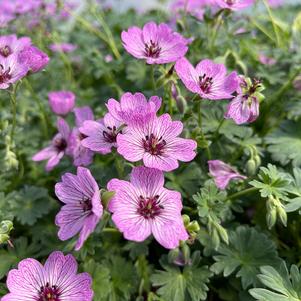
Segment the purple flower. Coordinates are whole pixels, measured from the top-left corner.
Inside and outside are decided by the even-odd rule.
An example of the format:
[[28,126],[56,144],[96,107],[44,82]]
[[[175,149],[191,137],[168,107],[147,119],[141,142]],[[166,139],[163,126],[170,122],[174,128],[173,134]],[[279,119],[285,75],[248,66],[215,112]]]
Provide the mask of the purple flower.
[[10,85],[13,84],[22,78],[25,77],[28,71],[28,67],[19,63],[18,60],[17,54],[13,54],[6,58],[1,56],[0,57],[0,90],[9,88]]
[[132,94],[128,92],[123,94],[120,100],[120,103],[114,99],[109,99],[107,105],[110,114],[116,119],[126,124],[130,124],[133,120],[136,122],[140,121],[143,122],[146,120],[155,116],[161,105],[162,99],[156,96],[150,97],[149,102],[146,98],[142,93],[138,93]]
[[111,191],[115,191],[115,195],[111,200],[109,204],[109,210],[113,213],[112,218],[117,227],[123,234],[126,239],[140,242],[145,240],[152,234],[159,243],[164,247],[170,249],[176,248],[181,240],[188,240],[188,235],[185,229],[181,215],[182,206],[181,195],[179,192],[169,190],[163,187],[164,183],[164,179],[163,172],[158,170],[145,167],[134,167],[131,175],[130,182],[116,179],[112,179],[108,184],[107,188]]
[[55,114],[64,116],[68,114],[73,108],[75,104],[75,95],[70,91],[53,91],[48,94],[48,98],[49,104],[51,109]]
[[258,55],[258,58],[259,62],[265,65],[272,65],[276,64],[277,60],[276,62],[276,59],[269,57],[268,57],[265,55],[261,53],[261,54]]
[[128,31],[122,31],[121,37],[124,47],[130,54],[139,59],[145,59],[148,64],[162,64],[174,62],[185,55],[188,49],[187,44],[187,40],[177,33],[172,31],[172,29],[166,24],[162,23],[158,25],[153,22],[149,22],[141,29],[135,26],[129,28]]
[[49,49],[53,51],[54,52],[63,52],[67,53],[72,52],[77,49],[77,45],[76,45],[69,43],[54,43],[49,46]]
[[103,208],[101,203],[99,187],[88,169],[83,167],[77,167],[77,175],[67,173],[62,176],[62,182],[55,184],[55,192],[59,200],[65,204],[57,215],[55,221],[56,225],[60,227],[58,234],[59,238],[64,241],[69,239],[79,233],[79,238],[75,247],[75,250],[79,250],[83,245],[88,236],[94,231],[103,213]]
[[169,114],[163,114],[162,116],[153,118],[144,123],[131,123],[127,128],[127,132],[117,135],[117,151],[126,159],[132,162],[136,162],[142,160],[145,166],[165,171],[170,171],[176,169],[179,165],[178,160],[186,162],[191,161],[196,155],[195,150],[197,146],[196,142],[190,139],[186,139],[178,137],[181,133],[183,129],[183,124],[179,121],[172,121]]
[[215,3],[222,8],[231,10],[236,11],[243,9],[254,4],[254,0],[215,0]]
[[113,60],[113,59],[112,55],[108,54],[104,57],[105,62],[108,63],[112,62]]
[[87,148],[82,145],[81,142],[86,136],[80,133],[79,128],[83,125],[84,121],[89,120],[94,120],[94,116],[92,111],[90,107],[86,106],[85,107],[75,108],[74,111],[76,123],[76,127],[73,129],[69,139],[68,148],[68,152],[73,158],[73,164],[76,166],[86,166],[92,163],[94,154],[94,152]]
[[259,103],[256,97],[248,97],[244,95],[239,95],[233,99],[229,104],[227,108],[227,112],[225,114],[225,118],[228,119],[233,119],[236,124],[241,124],[254,122],[258,117],[259,115]]
[[220,189],[224,190],[228,185],[231,180],[236,179],[241,179],[243,180],[248,178],[244,176],[235,171],[231,166],[219,160],[211,160],[209,161],[208,162],[210,175],[214,177],[214,179],[216,186]]
[[25,0],[27,1],[21,0],[11,0],[10,2],[13,8],[15,14],[26,14],[28,13],[37,11],[41,6],[42,5],[42,1],[40,0]]
[[35,300],[40,301],[44,300],[55,301],[71,300],[76,301],[92,301],[93,295],[93,290],[91,289],[92,279],[88,273],[83,273],[77,274],[77,263],[74,257],[71,255],[64,256],[63,252],[55,251],[48,258],[43,266],[42,264],[35,259],[29,258],[22,260],[18,265],[18,269],[14,269],[9,272],[6,283],[10,293],[1,298],[1,301],[24,301]]
[[51,143],[51,145],[43,149],[33,156],[32,159],[34,161],[39,161],[48,160],[47,164],[46,165],[46,171],[49,171],[53,169],[59,162],[62,158],[66,152],[68,146],[68,142],[70,134],[70,129],[68,125],[64,119],[60,118],[58,118],[57,125],[58,131],[59,131],[54,137]]
[[9,35],[7,36],[0,36],[0,57],[7,57],[13,54],[19,53],[24,49],[30,46],[31,44],[31,39],[27,37],[23,37],[19,39],[18,39],[16,35]]
[[102,154],[107,154],[111,152],[112,147],[117,147],[116,139],[119,134],[120,130],[121,122],[112,117],[111,113],[107,113],[99,122],[90,120],[84,121],[83,125],[78,129],[82,134],[86,136],[81,142],[83,146],[93,151],[98,152]]
[[206,59],[199,62],[195,68],[194,68],[186,58],[182,58],[176,62],[175,69],[178,75],[188,90],[192,91],[191,92],[199,94],[202,98],[215,100],[220,99],[227,99],[233,97],[232,93],[235,92],[238,86],[238,77],[236,72],[232,72],[228,76],[226,68],[223,64],[217,64],[210,60]]
[[2,11],[1,4],[0,5],[0,28],[3,28],[7,26],[9,22],[10,22],[16,18],[15,15],[5,11]]
[[269,5],[274,8],[276,8],[281,6],[285,3],[284,2],[283,0],[268,0]]
[[36,73],[42,70],[49,63],[49,59],[48,55],[39,49],[33,46],[30,46],[21,51],[19,55],[19,62],[25,65],[29,67],[28,68],[32,73]]

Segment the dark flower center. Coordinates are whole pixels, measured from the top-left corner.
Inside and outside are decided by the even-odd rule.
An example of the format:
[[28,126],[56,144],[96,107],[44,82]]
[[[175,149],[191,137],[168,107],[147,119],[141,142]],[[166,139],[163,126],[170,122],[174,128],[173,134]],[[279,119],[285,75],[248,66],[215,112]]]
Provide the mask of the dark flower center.
[[145,55],[148,57],[154,58],[158,58],[160,54],[161,50],[161,47],[159,47],[158,43],[156,43],[151,40],[150,39],[150,44],[145,43]]
[[8,56],[13,53],[12,52],[11,48],[7,45],[1,48],[0,49],[0,54],[5,57],[9,57]]
[[209,93],[213,83],[213,78],[211,77],[207,77],[206,74],[201,75],[203,76],[199,76],[199,86],[202,91],[207,94],[208,93]]
[[143,143],[143,148],[144,146],[145,151],[153,155],[162,155],[165,147],[166,146],[166,142],[163,138],[162,140],[162,135],[160,138],[156,138],[154,134],[149,135],[151,136],[146,135],[145,138],[146,139],[142,139]]
[[82,200],[81,199],[80,204],[84,212],[91,211],[92,209],[92,203],[91,199],[85,196],[84,196]]
[[48,282],[46,285],[46,286],[41,287],[39,294],[39,299],[36,301],[60,301],[60,297],[59,299],[60,294],[59,290],[56,285],[50,286]]
[[7,70],[4,70],[4,66],[0,64],[0,84],[5,83],[10,80],[12,76],[11,76],[10,72],[11,70],[10,66]]
[[146,198],[142,196],[139,197],[139,207],[137,210],[137,212],[145,218],[147,219],[151,218],[152,219],[160,214],[164,208],[159,202],[158,199],[159,199],[159,195],[157,195],[153,197],[146,197]]
[[84,135],[86,134],[79,133],[78,136],[79,140],[82,140],[88,137],[89,136]]
[[55,137],[54,144],[54,145],[58,151],[64,151],[67,147],[67,142],[64,138],[60,137],[56,138]]
[[236,3],[236,0],[225,0],[226,4],[231,5],[232,5]]
[[108,131],[103,131],[103,136],[106,142],[109,143],[116,143],[116,138],[118,134],[118,130],[117,130],[116,126],[110,127],[111,126],[107,126]]

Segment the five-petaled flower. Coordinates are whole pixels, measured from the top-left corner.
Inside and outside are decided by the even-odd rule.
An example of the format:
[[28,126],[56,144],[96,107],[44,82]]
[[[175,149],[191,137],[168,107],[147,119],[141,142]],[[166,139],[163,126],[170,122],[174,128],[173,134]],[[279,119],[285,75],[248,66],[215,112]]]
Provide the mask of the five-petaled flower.
[[171,249],[176,248],[181,240],[188,240],[188,235],[185,229],[181,215],[182,204],[181,199],[181,193],[163,188],[164,180],[163,172],[155,169],[140,166],[133,168],[131,175],[130,182],[116,179],[112,179],[108,184],[107,188],[111,191],[115,191],[115,195],[111,200],[109,204],[109,210],[113,213],[112,218],[117,227],[123,234],[126,239],[140,242],[145,240],[152,234],[159,243],[166,248]]
[[0,301],[35,301],[63,301],[67,300],[80,301],[92,301],[93,297],[93,290],[91,289],[92,279],[88,273],[83,273],[77,274],[77,263],[74,257],[71,255],[64,256],[63,252],[55,251],[48,258],[43,266],[41,263],[34,259],[28,258],[21,261],[18,265],[18,269],[14,269],[9,272],[7,279],[7,285],[9,293],[2,297]]
[[183,129],[183,124],[179,121],[172,121],[169,114],[164,114],[159,117],[155,117],[144,123],[131,123],[127,128],[126,132],[118,135],[117,138],[117,151],[126,159],[132,162],[136,162],[142,160],[145,166],[165,171],[170,171],[176,169],[179,165],[178,160],[188,162],[192,160],[196,155],[195,151],[197,144],[193,139],[186,139],[178,137],[181,133]]
[[172,31],[172,30],[168,25],[163,23],[158,25],[153,22],[149,22],[144,25],[143,30],[135,26],[129,28],[128,31],[122,31],[121,37],[124,47],[130,54],[139,59],[145,59],[148,64],[162,64],[174,62],[185,55],[188,49],[187,45],[189,41],[183,37],[178,33]]
[[32,159],[34,161],[39,161],[48,160],[47,164],[46,165],[46,171],[50,171],[51,170],[57,165],[64,155],[65,154],[68,147],[68,143],[70,135],[70,130],[69,126],[64,119],[58,117],[57,126],[59,132],[54,136],[52,140],[51,145],[43,149],[33,156]]
[[231,10],[236,11],[246,8],[251,5],[254,4],[254,0],[215,0],[215,3],[222,8]]
[[87,238],[93,232],[99,221],[103,213],[103,209],[100,198],[100,193],[98,185],[88,169],[83,167],[77,167],[77,175],[67,173],[62,176],[62,182],[57,183],[55,186],[55,192],[58,198],[65,204],[57,215],[55,221],[60,228],[58,235],[61,240],[67,240],[79,233],[79,238],[75,247],[76,251],[80,249]]
[[233,98],[232,94],[237,90],[239,81],[238,77],[236,72],[231,72],[228,76],[226,68],[223,64],[217,64],[210,60],[206,59],[199,62],[195,68],[191,64],[186,58],[182,58],[178,60],[175,66],[175,70],[187,89],[194,93],[199,94],[202,98],[215,100],[222,99],[226,99]]

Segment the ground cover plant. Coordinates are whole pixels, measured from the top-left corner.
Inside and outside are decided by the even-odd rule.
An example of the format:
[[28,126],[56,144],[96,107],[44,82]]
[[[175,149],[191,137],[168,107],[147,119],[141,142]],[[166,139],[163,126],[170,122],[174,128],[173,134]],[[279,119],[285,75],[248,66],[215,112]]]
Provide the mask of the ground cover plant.
[[275,0],[175,0],[168,4],[166,9],[142,10],[137,7],[122,12],[110,1],[0,0],[0,216],[0,300],[5,301],[165,301],[232,300],[289,301],[301,300],[301,218],[301,63],[301,3]]

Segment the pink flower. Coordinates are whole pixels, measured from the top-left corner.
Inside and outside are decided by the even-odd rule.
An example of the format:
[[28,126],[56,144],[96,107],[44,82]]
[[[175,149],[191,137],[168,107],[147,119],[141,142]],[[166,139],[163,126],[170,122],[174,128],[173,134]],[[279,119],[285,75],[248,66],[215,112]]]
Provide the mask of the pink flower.
[[239,95],[233,99],[229,104],[227,108],[227,112],[225,114],[225,118],[228,119],[233,119],[236,124],[241,124],[254,122],[258,117],[259,115],[259,103],[256,97],[248,97],[244,95]]
[[172,121],[169,114],[163,114],[162,116],[153,118],[144,123],[138,122],[137,124],[131,123],[127,128],[127,132],[117,135],[117,150],[127,161],[136,162],[142,160],[145,166],[165,171],[170,171],[176,169],[179,165],[178,160],[186,162],[191,161],[196,155],[195,150],[197,146],[196,142],[190,139],[186,139],[178,137],[183,129],[183,124],[179,121]]
[[48,94],[48,101],[51,109],[55,114],[64,116],[71,112],[75,104],[75,100],[76,96],[70,91],[53,91]]
[[93,295],[93,290],[91,289],[92,279],[88,273],[83,273],[77,274],[77,263],[74,257],[71,255],[64,256],[63,252],[55,251],[48,258],[43,266],[42,264],[35,259],[29,258],[22,260],[18,265],[18,269],[14,269],[9,272],[6,283],[10,293],[1,298],[1,301],[21,301],[38,300],[61,301],[65,300],[82,301],[92,301]]
[[269,5],[274,8],[280,7],[280,6],[284,5],[284,1],[282,0],[268,0]]
[[57,127],[59,131],[54,137],[51,143],[51,145],[43,149],[33,156],[32,159],[34,161],[39,161],[48,160],[47,164],[46,165],[46,171],[50,171],[51,170],[57,165],[64,155],[68,146],[68,142],[70,134],[70,129],[68,125],[64,119],[60,118],[58,118],[57,125]]
[[16,35],[9,35],[7,36],[0,36],[0,56],[5,57],[7,57],[13,54],[19,53],[24,49],[30,46],[31,44],[31,39],[27,37],[23,37],[18,39]]
[[115,195],[111,200],[109,204],[109,210],[113,213],[112,218],[117,227],[123,234],[126,239],[140,242],[145,240],[152,234],[159,243],[164,247],[168,249],[176,248],[181,240],[188,240],[188,235],[185,229],[181,215],[182,206],[181,197],[179,192],[169,190],[163,187],[164,183],[164,179],[163,172],[158,170],[145,167],[135,167],[131,173],[130,182],[116,179],[112,179],[108,184],[107,188],[111,191],[115,191]]
[[19,62],[27,66],[29,70],[33,73],[36,73],[42,70],[49,63],[49,59],[48,55],[39,49],[33,46],[30,46],[21,51],[19,55]]
[[236,72],[233,72],[227,75],[227,70],[223,64],[217,64],[210,60],[206,59],[199,62],[195,68],[194,68],[186,58],[182,58],[176,62],[175,69],[178,75],[188,90],[192,91],[191,92],[199,94],[202,98],[215,100],[220,99],[227,99],[233,97],[232,93],[235,92],[238,86],[238,77]]
[[113,60],[113,59],[112,55],[108,54],[104,57],[105,62],[108,63],[112,62]]
[[137,93],[133,94],[128,92],[123,94],[120,100],[120,103],[114,99],[109,99],[107,105],[110,114],[116,119],[126,124],[130,124],[133,120],[136,122],[140,121],[143,122],[146,120],[155,116],[161,105],[162,99],[156,96],[150,97],[149,102],[146,98],[142,93]]
[[69,239],[79,233],[79,238],[75,247],[78,251],[83,245],[88,236],[94,231],[103,213],[103,208],[101,203],[99,187],[88,169],[81,167],[77,167],[77,175],[67,173],[62,176],[62,182],[55,184],[55,192],[58,198],[65,204],[57,215],[55,221],[56,225],[60,227],[58,234],[59,238],[64,241]]
[[16,18],[15,15],[10,13],[11,12],[2,11],[1,8],[1,3],[0,5],[0,28],[6,28],[9,23],[10,22]]
[[231,10],[236,11],[243,9],[254,4],[254,0],[215,0],[215,3],[222,8]]
[[122,31],[121,37],[124,47],[130,54],[139,59],[145,59],[148,64],[162,64],[174,62],[185,55],[188,49],[187,44],[187,40],[177,33],[172,31],[172,30],[168,25],[163,23],[158,25],[153,22],[149,22],[141,29],[135,26],[129,28],[128,31]]
[[54,43],[50,45],[49,48],[51,50],[54,52],[63,52],[67,53],[72,52],[77,49],[77,45],[76,45],[69,43]]
[[272,65],[276,64],[277,60],[276,62],[276,59],[269,57],[267,57],[267,56],[263,54],[259,54],[258,58],[259,62],[265,65]]
[[87,148],[82,145],[81,142],[86,136],[80,133],[79,128],[83,125],[84,121],[89,120],[94,120],[94,116],[92,111],[90,107],[86,106],[85,107],[75,108],[74,111],[76,123],[76,127],[73,129],[69,139],[68,148],[68,152],[73,158],[73,164],[76,166],[86,166],[92,163],[94,154],[94,152]]
[[211,160],[209,161],[208,162],[210,175],[214,177],[214,179],[216,186],[220,189],[224,190],[228,185],[231,180],[237,179],[241,179],[243,180],[248,178],[244,176],[235,171],[231,166],[219,160]]
[[107,113],[99,122],[90,120],[84,121],[83,125],[78,129],[82,134],[86,136],[81,142],[83,146],[93,151],[98,152],[102,154],[107,154],[111,152],[112,147],[117,147],[116,138],[119,135],[121,123],[112,117],[111,113]]
[[18,60],[17,54],[13,54],[8,57],[4,57],[0,56],[0,90],[9,88],[10,85],[13,84],[22,78],[25,77],[28,71],[28,67],[25,65],[19,63]]

